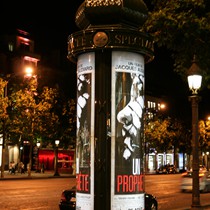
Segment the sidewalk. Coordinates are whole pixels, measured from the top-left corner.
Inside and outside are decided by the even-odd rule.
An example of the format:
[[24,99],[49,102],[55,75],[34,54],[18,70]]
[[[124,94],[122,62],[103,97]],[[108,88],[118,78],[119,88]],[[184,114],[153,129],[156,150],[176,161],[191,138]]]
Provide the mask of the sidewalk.
[[26,172],[23,174],[17,172],[14,174],[10,174],[9,171],[4,171],[4,176],[2,179],[0,176],[0,182],[1,180],[5,180],[22,179],[36,179],[53,178],[75,178],[75,175],[66,173],[59,173],[59,176],[54,176],[54,171],[46,171],[43,173],[39,173],[38,171],[38,173],[34,171],[31,171],[31,176],[28,176],[28,173]]

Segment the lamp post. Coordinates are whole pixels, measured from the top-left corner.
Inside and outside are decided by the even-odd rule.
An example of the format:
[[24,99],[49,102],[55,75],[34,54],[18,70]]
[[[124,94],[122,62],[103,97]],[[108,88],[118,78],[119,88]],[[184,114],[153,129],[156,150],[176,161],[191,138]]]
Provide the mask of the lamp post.
[[54,169],[54,176],[60,176],[60,175],[58,171],[58,148],[60,141],[61,140],[55,140],[55,148],[56,146],[55,150],[55,154]]
[[[32,96],[38,95],[37,94],[37,76],[38,75],[34,74],[35,69],[31,66],[25,66],[25,70],[24,79],[32,82],[29,82],[30,86],[29,85],[30,90],[29,91]],[[34,108],[30,113],[31,113],[31,131],[32,139],[30,141],[29,159],[28,167],[28,175],[30,178],[31,174],[32,158],[32,149],[34,134],[34,126],[36,111]],[[38,168],[37,166],[37,170],[38,172]]]
[[209,152],[206,152],[207,160],[207,169],[209,172]]
[[37,168],[36,172],[40,172],[39,163],[39,148],[41,144],[42,143],[38,142],[36,143],[37,149]]
[[198,95],[198,90],[200,89],[202,80],[201,71],[198,65],[197,64],[195,57],[194,58],[192,64],[189,70],[188,71],[188,82],[189,88],[192,92],[192,95],[188,98],[191,102],[192,106],[192,148],[193,162],[192,166],[193,170],[193,177],[192,198],[192,202],[191,209],[195,210],[196,209],[201,209],[200,201],[199,180],[199,154],[198,127],[198,103],[200,99]]

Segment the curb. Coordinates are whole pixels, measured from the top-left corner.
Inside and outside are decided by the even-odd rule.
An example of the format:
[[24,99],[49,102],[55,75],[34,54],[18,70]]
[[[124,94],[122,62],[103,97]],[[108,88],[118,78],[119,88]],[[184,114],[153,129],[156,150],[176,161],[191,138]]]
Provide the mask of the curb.
[[47,172],[43,173],[38,173],[33,171],[32,173],[31,171],[31,176],[27,176],[29,175],[27,173],[23,174],[16,172],[18,173],[12,174],[7,173],[9,172],[4,172],[4,177],[0,177],[0,181],[3,180],[1,181],[8,180],[15,180],[32,179],[41,179],[58,178],[76,178],[76,175],[70,174],[64,174],[60,173],[60,175],[54,175],[54,172],[52,171]]

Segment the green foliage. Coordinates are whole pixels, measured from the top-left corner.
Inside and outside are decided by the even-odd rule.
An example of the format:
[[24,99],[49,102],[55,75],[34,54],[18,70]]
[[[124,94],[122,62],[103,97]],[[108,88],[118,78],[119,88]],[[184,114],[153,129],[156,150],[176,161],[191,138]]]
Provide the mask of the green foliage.
[[6,81],[1,78],[0,79],[0,114],[1,124],[3,119],[4,120],[8,118],[7,111],[6,112],[8,105],[8,99],[5,95],[6,85],[7,87],[7,81]]
[[145,125],[145,141],[149,144],[151,148],[155,148],[159,152],[164,152],[168,150],[172,149],[172,147],[181,149],[180,150],[180,152],[187,151],[190,149],[190,139],[187,131],[183,123],[177,120],[178,119],[173,119],[168,117],[166,118],[156,118],[152,120]]
[[61,115],[62,123],[62,134],[61,138],[64,148],[68,148],[70,145],[74,148],[76,145],[76,104],[75,100],[71,99],[68,99],[64,104],[62,108],[62,117]]
[[145,134],[146,142],[149,142],[151,148],[152,147],[153,147],[162,152],[167,150],[171,147],[171,143],[170,138],[174,135],[173,131],[172,133],[168,131],[169,123],[170,122],[166,119],[164,120],[157,120],[149,122],[145,127]]
[[143,28],[143,30],[152,35],[157,46],[160,47],[164,46],[171,52],[174,60],[174,70],[180,74],[180,75],[185,76],[187,70],[191,65],[194,54],[196,54],[200,68],[203,70],[204,80],[205,83],[209,82],[210,76],[210,38],[210,1],[208,0],[153,0],[151,10],[150,8],[149,16]]
[[3,132],[3,125],[5,125],[4,133],[6,133],[7,139],[14,143],[19,143],[20,140],[25,140],[30,141],[32,145],[36,143],[37,139],[41,139],[42,145],[43,147],[54,144],[55,139],[60,139],[60,145],[67,149],[70,145],[75,146],[76,126],[76,104],[74,100],[65,97],[58,88],[43,87],[38,89],[36,78],[29,78],[23,81],[17,78],[7,77],[10,79],[9,88],[7,86],[8,82],[0,77],[0,131]]
[[53,140],[56,135],[57,131],[57,126],[59,122],[58,117],[53,111],[53,107],[56,103],[57,90],[45,87],[41,93],[37,93],[34,85],[33,80],[29,80],[26,87],[18,90],[11,93],[10,98],[10,108],[9,112],[10,116],[10,135],[19,136],[24,139],[32,141],[36,141],[37,138],[42,137],[46,137]]
[[209,120],[205,121],[204,120],[200,120],[198,124],[199,132],[199,141],[202,151],[207,152],[205,151],[209,151],[210,143],[210,122]]

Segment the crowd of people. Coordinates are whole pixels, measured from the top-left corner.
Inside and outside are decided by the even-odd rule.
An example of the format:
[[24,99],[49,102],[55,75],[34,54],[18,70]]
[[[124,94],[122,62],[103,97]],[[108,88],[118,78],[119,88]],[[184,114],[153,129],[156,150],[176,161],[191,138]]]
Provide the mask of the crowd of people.
[[[16,172],[22,174],[26,173],[25,172],[25,166],[24,163],[20,161],[21,162],[15,163],[14,161],[10,161],[9,166],[9,174],[15,174]],[[45,172],[45,167],[43,162],[37,169],[36,172],[43,173]],[[29,164],[27,164],[27,168],[26,170],[28,170]]]

